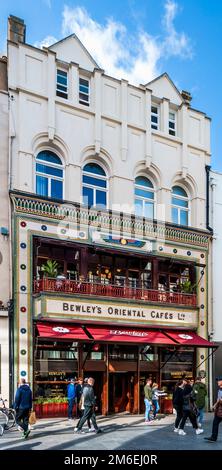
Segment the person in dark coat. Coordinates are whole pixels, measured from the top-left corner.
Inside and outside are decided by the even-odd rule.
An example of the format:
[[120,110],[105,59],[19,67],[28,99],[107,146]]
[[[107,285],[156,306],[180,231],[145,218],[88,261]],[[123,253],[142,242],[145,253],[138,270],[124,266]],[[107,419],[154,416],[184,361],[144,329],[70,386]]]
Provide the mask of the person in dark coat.
[[196,434],[201,434],[203,431],[203,429],[199,429],[198,426],[197,421],[197,417],[195,411],[195,394],[193,391],[192,386],[188,383],[187,383],[184,388],[183,393],[183,406],[182,404],[183,412],[183,416],[179,426],[179,429],[178,434],[181,435],[186,435],[186,432],[184,432],[184,427],[187,419],[189,416],[190,422],[191,420],[192,425],[196,432]]
[[32,392],[29,386],[24,378],[22,378],[20,382],[20,386],[18,388],[16,392],[14,404],[14,408],[16,411],[16,421],[17,425],[23,429],[23,432],[22,437],[27,438],[30,433],[30,430],[28,429],[29,421],[29,415],[32,408]]
[[174,432],[178,432],[179,430],[179,425],[182,419],[183,415],[183,393],[184,387],[186,383],[184,380],[180,380],[176,385],[175,389],[173,393],[173,406],[176,411],[176,416],[174,428]]
[[216,442],[218,437],[219,425],[222,421],[222,376],[221,376],[217,378],[218,386],[218,391],[217,400],[213,407],[214,411],[214,418],[212,428],[212,432],[210,437],[205,437],[206,440],[210,442]]
[[95,397],[93,388],[95,381],[94,379],[90,377],[87,384],[83,389],[83,393],[82,394],[84,401],[84,413],[78,424],[77,428],[75,428],[74,432],[79,433],[83,433],[82,428],[85,422],[89,419],[91,419],[93,425],[96,433],[101,433],[102,431],[98,427],[96,422],[95,409]]

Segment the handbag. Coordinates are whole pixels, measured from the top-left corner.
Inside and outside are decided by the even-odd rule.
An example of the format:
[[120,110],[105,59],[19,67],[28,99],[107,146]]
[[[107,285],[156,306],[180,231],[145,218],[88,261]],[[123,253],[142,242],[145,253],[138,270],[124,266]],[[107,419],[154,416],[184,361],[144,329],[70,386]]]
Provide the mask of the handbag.
[[222,418],[222,403],[219,403],[216,407],[215,411],[215,415],[220,418]]
[[35,411],[31,411],[29,417],[29,423],[30,425],[34,425],[36,422],[36,415]]

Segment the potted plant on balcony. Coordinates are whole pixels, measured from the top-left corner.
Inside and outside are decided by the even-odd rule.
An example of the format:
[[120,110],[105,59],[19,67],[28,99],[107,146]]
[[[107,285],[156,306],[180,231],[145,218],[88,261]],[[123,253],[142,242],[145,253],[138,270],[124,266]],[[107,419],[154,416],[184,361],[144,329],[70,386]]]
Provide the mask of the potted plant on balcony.
[[43,272],[43,276],[46,277],[51,278],[55,278],[57,277],[60,266],[55,260],[48,259],[45,263],[41,265],[41,271]]

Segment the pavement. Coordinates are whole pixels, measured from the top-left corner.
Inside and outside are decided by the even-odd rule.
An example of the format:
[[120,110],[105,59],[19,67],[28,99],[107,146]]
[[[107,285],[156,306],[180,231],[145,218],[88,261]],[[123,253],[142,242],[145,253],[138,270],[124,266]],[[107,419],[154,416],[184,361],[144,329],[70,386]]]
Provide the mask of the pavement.
[[97,423],[103,432],[100,434],[88,433],[87,428],[83,428],[87,431],[85,434],[74,434],[73,430],[78,420],[74,420],[71,424],[64,418],[41,419],[33,426],[29,436],[25,441],[21,436],[21,432],[14,428],[5,432],[0,439],[0,450],[99,450],[196,450],[222,450],[222,423],[219,429],[219,437],[216,443],[208,442],[204,440],[204,436],[209,437],[211,433],[213,414],[208,412],[205,416],[205,422],[203,426],[204,433],[197,436],[191,426],[185,426],[186,436],[181,436],[173,432],[175,416],[171,415],[166,416],[162,415],[150,425],[145,425],[143,415],[131,415],[127,413],[120,414],[106,417],[102,416],[97,416]]

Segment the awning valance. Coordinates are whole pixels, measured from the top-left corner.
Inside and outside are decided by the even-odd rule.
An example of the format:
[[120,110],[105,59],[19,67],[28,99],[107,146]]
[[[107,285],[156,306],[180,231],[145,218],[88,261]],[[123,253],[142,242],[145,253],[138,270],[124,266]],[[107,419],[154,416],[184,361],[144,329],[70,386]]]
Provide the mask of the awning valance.
[[106,326],[106,327],[91,325],[78,325],[73,326],[69,324],[57,322],[37,322],[38,337],[56,339],[68,339],[86,341],[107,342],[143,344],[170,345],[179,346],[184,345],[188,346],[207,347],[215,348],[215,344],[208,341],[192,331],[172,330],[161,328],[160,329],[132,328],[113,326]]

